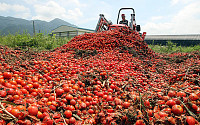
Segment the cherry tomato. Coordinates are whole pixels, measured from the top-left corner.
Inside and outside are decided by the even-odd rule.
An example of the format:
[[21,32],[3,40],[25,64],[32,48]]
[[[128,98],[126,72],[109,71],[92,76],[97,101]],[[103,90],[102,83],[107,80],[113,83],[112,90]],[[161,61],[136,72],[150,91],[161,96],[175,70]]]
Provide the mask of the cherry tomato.
[[12,78],[12,74],[9,72],[4,72],[3,75],[5,79],[11,79]]
[[11,114],[18,118],[20,114],[20,111],[18,109],[14,108],[13,110],[12,108]]
[[174,113],[176,115],[181,115],[183,112],[183,108],[179,105],[175,105],[173,106],[172,107],[172,113]]
[[89,109],[88,112],[89,114],[93,114],[94,112],[94,110],[93,109]]
[[76,121],[77,120],[73,117],[72,116],[69,120],[70,125],[71,124],[74,124]]
[[3,90],[1,91],[0,92],[0,97],[5,97],[7,94],[7,92]]
[[123,104],[124,108],[128,108],[130,105],[130,103],[128,102],[124,102]]
[[195,101],[199,99],[199,98],[195,93],[191,93],[189,96],[189,98],[191,101]]
[[177,92],[177,97],[186,97],[186,93],[181,91],[179,92]]
[[63,94],[64,92],[64,90],[60,88],[57,88],[56,90],[56,94],[59,96]]
[[169,100],[166,102],[166,106],[167,105],[171,107],[177,103],[173,100]]
[[171,90],[168,92],[168,96],[171,97],[172,97],[176,96],[176,92]]
[[171,117],[168,117],[168,121],[172,124],[174,124],[172,125],[176,124],[176,122],[175,118]]
[[186,116],[186,121],[188,124],[189,125],[195,125],[196,121],[192,116]]
[[135,124],[136,125],[145,125],[144,121],[142,120],[137,120]]
[[76,100],[75,99],[71,99],[70,102],[71,105],[75,105],[76,104]]
[[72,111],[68,110],[67,109],[64,113],[65,117],[67,118],[71,118],[72,116]]
[[38,113],[38,107],[34,106],[29,106],[28,109],[28,113],[31,115],[36,116]]
[[73,96],[70,94],[69,93],[66,97],[67,100],[69,100],[73,99]]

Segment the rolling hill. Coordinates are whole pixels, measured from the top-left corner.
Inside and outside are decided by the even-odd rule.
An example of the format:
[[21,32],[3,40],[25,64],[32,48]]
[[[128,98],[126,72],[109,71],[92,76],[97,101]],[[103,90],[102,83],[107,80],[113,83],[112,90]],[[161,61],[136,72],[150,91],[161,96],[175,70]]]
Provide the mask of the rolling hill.
[[61,25],[65,25],[78,27],[75,25],[65,21],[58,18],[56,18],[49,22],[40,20],[25,20],[25,19],[10,17],[6,17],[0,16],[0,34],[2,35],[6,35],[10,33],[13,34],[17,33],[15,32],[21,33],[26,32],[32,35],[33,35],[33,21],[34,21],[35,27],[35,32],[37,33],[41,32],[46,34],[51,32],[54,29]]

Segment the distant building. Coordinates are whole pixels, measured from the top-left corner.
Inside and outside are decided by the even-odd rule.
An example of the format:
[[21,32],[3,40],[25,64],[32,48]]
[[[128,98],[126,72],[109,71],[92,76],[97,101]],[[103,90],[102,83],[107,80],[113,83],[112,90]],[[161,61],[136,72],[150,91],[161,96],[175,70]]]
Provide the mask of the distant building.
[[186,35],[147,35],[145,38],[145,42],[146,40],[147,44],[151,44],[166,45],[167,41],[170,41],[177,44],[178,45],[186,46],[193,45],[200,45],[200,34],[190,34]]
[[62,25],[58,27],[52,31],[51,35],[55,35],[57,37],[69,37],[67,38],[71,37],[70,38],[72,37],[86,33],[92,33],[95,31],[93,30],[82,28],[76,27],[64,25]]

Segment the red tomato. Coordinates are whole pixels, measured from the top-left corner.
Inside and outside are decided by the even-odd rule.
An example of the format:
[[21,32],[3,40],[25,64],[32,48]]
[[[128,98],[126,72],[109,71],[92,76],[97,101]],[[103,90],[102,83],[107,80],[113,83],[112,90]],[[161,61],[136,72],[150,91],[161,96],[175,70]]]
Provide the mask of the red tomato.
[[195,104],[194,105],[193,103],[191,107],[196,111],[197,111],[199,107]]
[[77,120],[73,117],[72,116],[69,120],[70,125],[71,124],[74,124],[76,121]]
[[150,103],[149,100],[145,100],[144,103],[144,104],[146,107],[150,107]]
[[47,124],[48,125],[53,125],[53,121],[49,116],[45,116],[43,120],[43,122]]
[[76,90],[80,89],[79,88],[78,85],[73,85],[73,87],[72,88]]
[[73,105],[74,105],[76,104],[76,100],[72,99],[71,101],[70,99],[70,104]]
[[189,98],[191,101],[195,101],[199,99],[199,98],[195,93],[191,93],[189,96]]
[[103,92],[98,92],[98,95],[99,97],[103,97],[104,93],[103,95]]
[[49,108],[54,111],[56,110],[56,106],[52,105],[50,105]]
[[2,119],[0,121],[0,125],[6,125],[6,121]]
[[57,88],[56,90],[56,94],[59,96],[63,94],[64,92],[64,90],[60,88]]
[[20,114],[20,111],[17,109],[15,108],[11,110],[11,114],[18,118]]
[[148,116],[152,117],[153,115],[153,110],[148,110],[147,113],[148,111]]
[[82,109],[85,109],[86,107],[86,103],[82,102],[80,105]]
[[91,101],[93,100],[91,96],[87,96],[86,99],[86,100],[90,102]]
[[160,117],[167,117],[168,115],[168,114],[162,111],[160,111],[159,114]]
[[192,116],[186,116],[186,121],[188,124],[189,125],[195,125],[196,121]]
[[107,103],[109,101],[113,101],[113,99],[112,95],[108,95],[106,99]]
[[47,99],[50,101],[55,101],[55,96],[51,96]]
[[94,112],[94,110],[93,109],[89,109],[88,112],[89,114],[93,114]]
[[22,105],[19,105],[15,107],[20,111],[26,111],[26,107]]
[[176,96],[176,92],[171,90],[168,92],[168,96],[171,97],[172,97]]
[[6,110],[11,113],[11,112],[13,108],[13,106],[11,105],[7,107],[6,106]]
[[38,110],[37,118],[38,118],[40,119],[44,117],[43,113],[39,111]]
[[1,79],[0,80],[0,84],[3,85],[4,85],[5,81],[3,78]]
[[5,79],[11,79],[12,78],[12,74],[9,72],[4,72],[3,75]]
[[176,78],[178,77],[175,75],[173,75],[174,80]]
[[166,102],[166,106],[167,105],[171,107],[177,103],[173,100],[169,100]]
[[40,85],[38,82],[34,82],[33,85],[34,88],[38,88]]
[[5,97],[7,94],[7,92],[3,90],[1,91],[0,92],[0,97]]
[[179,105],[176,105],[172,106],[172,112],[176,115],[181,115],[183,112],[183,108]]
[[116,99],[114,100],[116,105],[121,105],[122,104],[122,100],[118,98],[114,98]]
[[29,106],[28,109],[28,113],[31,115],[36,116],[38,113],[38,108],[35,106]]
[[179,92],[177,92],[177,97],[186,97],[186,93],[181,91]]
[[70,94],[69,93],[66,97],[67,100],[69,100],[73,99],[73,96]]
[[72,116],[72,111],[68,110],[67,109],[64,113],[65,117],[67,118],[71,118]]
[[176,124],[176,120],[172,117],[168,117],[168,121],[172,124],[174,124],[172,125]]
[[161,111],[164,111],[166,113],[171,114],[171,108],[167,107],[168,108],[165,108]]
[[69,105],[68,109],[69,107],[69,110],[74,111],[75,109],[75,107],[73,105]]
[[123,104],[124,108],[128,108],[130,105],[130,103],[128,102],[124,102]]
[[145,125],[144,121],[142,120],[137,120],[135,124],[136,125]]
[[17,84],[21,84],[23,80],[22,80],[19,78],[16,79]]
[[31,121],[27,119],[25,121],[25,125],[31,125]]

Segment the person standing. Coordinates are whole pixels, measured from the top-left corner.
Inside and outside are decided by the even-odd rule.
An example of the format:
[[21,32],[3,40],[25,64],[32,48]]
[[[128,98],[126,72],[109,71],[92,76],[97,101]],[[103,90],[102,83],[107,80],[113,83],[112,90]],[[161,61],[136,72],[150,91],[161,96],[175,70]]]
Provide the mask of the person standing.
[[124,24],[128,26],[128,20],[125,19],[125,14],[123,14],[121,15],[122,19],[119,23],[120,24]]

